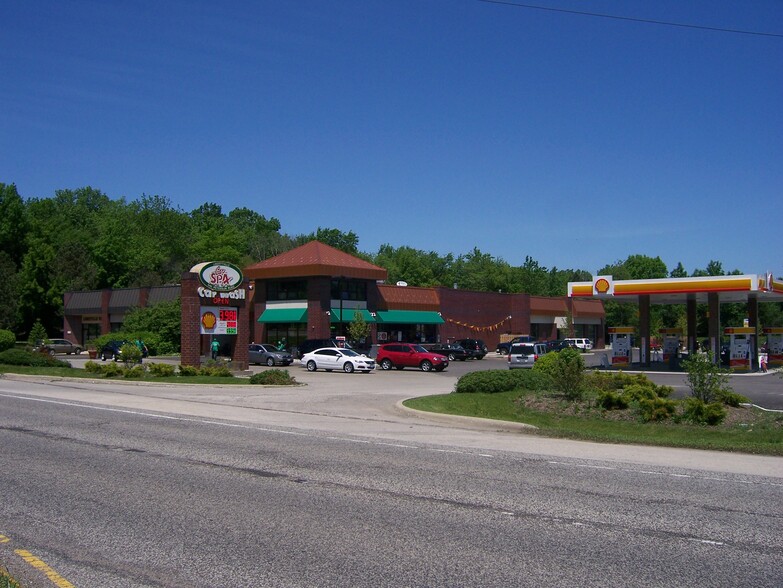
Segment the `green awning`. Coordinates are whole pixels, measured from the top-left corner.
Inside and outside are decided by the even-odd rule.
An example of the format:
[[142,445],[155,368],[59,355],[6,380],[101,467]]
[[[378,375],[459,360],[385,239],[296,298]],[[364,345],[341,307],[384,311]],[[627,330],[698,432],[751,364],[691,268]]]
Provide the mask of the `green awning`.
[[[340,320],[340,308],[331,308],[330,317],[330,323],[337,323],[341,322],[348,323],[353,322],[355,313],[357,309],[352,308],[350,309],[344,308],[342,311],[342,320]],[[367,309],[358,309],[361,313],[364,320],[368,323],[375,323],[376,319]]]
[[443,324],[445,322],[438,312],[431,311],[386,310],[388,311],[376,311],[377,318],[376,319],[378,323],[409,324]]
[[258,319],[258,322],[265,323],[307,323],[307,308],[267,308]]

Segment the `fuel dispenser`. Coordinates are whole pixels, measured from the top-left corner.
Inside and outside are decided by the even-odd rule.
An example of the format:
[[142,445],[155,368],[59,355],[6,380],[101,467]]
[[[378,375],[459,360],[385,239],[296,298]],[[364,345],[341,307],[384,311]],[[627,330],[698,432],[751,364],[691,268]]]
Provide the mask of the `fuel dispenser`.
[[783,366],[783,327],[765,327],[762,332],[766,335],[767,349],[767,365],[770,367],[778,367]]
[[752,356],[753,350],[752,339],[756,331],[755,327],[729,327],[724,329],[724,334],[730,336],[729,353],[729,368],[733,371],[750,371],[752,366]]
[[609,327],[608,332],[610,336],[610,342],[612,349],[612,367],[621,367],[630,365],[631,361],[632,337],[634,331],[634,327]]
[[660,328],[660,333],[663,337],[663,362],[668,364],[675,358],[679,356],[680,342],[682,334],[682,328]]

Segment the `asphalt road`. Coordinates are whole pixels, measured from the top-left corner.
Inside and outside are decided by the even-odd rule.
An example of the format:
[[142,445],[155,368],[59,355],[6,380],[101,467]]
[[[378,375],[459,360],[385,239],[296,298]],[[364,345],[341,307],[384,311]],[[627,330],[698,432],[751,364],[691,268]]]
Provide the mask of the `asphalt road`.
[[0,560],[36,588],[53,584],[16,552],[25,549],[65,581],[76,587],[173,586],[781,586],[783,572],[783,459],[658,448],[616,446],[543,439],[474,419],[432,420],[403,411],[397,403],[403,397],[451,390],[457,376],[410,371],[370,374],[314,373],[291,370],[306,385],[296,388],[150,386],[128,383],[0,378]]
[[[281,429],[136,411],[118,412],[104,408],[3,393],[0,417],[3,500],[0,509],[3,560],[12,548],[27,550],[75,587],[229,586],[444,586],[779,586],[783,574],[783,479],[589,460],[493,450],[473,451],[451,446],[385,441],[296,428]],[[52,586],[49,579],[29,586]]]

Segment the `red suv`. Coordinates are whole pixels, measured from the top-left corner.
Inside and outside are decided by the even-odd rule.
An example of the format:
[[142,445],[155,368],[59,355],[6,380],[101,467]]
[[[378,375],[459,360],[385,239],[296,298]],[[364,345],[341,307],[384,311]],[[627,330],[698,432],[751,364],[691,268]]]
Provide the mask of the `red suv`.
[[443,371],[449,364],[448,358],[442,355],[430,352],[418,344],[402,343],[388,343],[380,346],[377,353],[376,362],[384,370],[389,370],[393,367],[400,370],[406,367],[413,367],[421,369],[423,371]]

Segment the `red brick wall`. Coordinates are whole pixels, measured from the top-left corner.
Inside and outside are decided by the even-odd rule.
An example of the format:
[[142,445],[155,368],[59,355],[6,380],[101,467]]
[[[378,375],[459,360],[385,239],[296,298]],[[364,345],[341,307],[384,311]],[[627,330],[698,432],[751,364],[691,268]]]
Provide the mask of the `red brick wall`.
[[307,315],[308,321],[307,334],[307,338],[328,338],[330,335],[330,317],[326,312],[330,310],[331,290],[331,278],[327,277],[313,277],[308,280],[308,308]]
[[438,288],[441,315],[446,322],[439,326],[440,339],[444,342],[462,338],[475,338],[482,339],[490,349],[494,350],[502,333],[529,332],[530,311],[529,296],[525,294],[508,294],[470,291],[444,288]]
[[197,290],[199,284],[197,274],[188,272],[182,274],[181,283],[181,365],[200,366],[201,349],[200,320],[200,300]]

